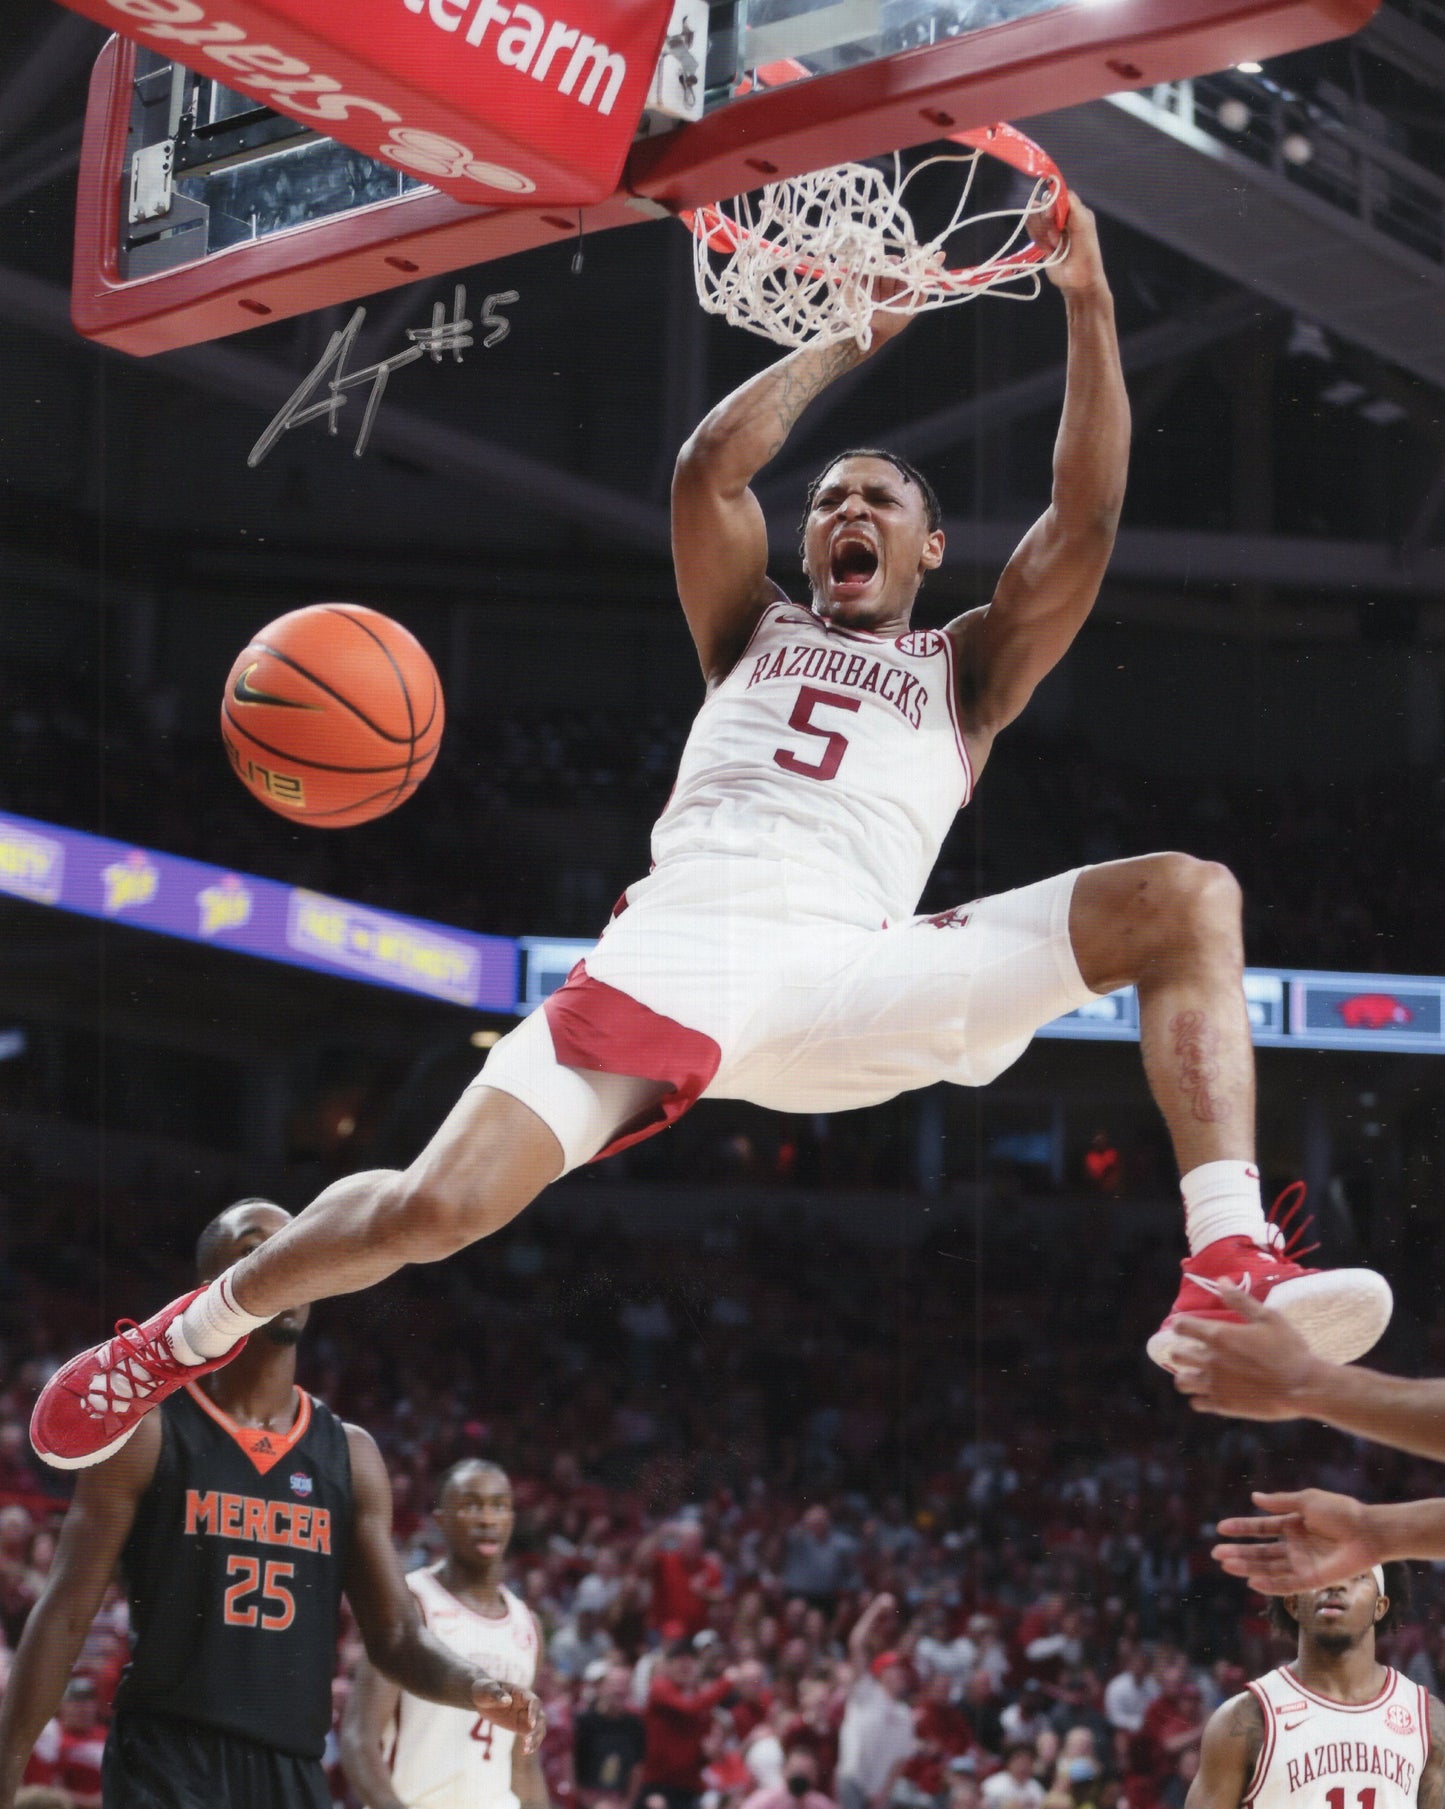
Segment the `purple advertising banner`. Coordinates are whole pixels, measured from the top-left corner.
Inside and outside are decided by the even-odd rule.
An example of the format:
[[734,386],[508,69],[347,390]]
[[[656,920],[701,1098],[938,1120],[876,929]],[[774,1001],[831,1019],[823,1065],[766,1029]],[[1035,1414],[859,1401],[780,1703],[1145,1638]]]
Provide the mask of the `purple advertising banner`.
[[518,995],[519,947],[512,938],[483,935],[388,913],[276,882],[17,816],[0,815],[0,893],[103,919],[290,964],[343,975],[489,1011],[513,1012]]

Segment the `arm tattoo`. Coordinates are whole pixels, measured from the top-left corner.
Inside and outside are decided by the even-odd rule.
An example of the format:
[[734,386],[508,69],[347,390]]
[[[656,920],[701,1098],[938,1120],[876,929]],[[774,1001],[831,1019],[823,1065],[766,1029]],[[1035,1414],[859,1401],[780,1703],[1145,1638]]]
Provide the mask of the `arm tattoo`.
[[1421,1777],[1417,1795],[1418,1809],[1441,1809],[1445,1802],[1445,1705],[1432,1696],[1429,1700],[1430,1753]]
[[1243,1787],[1247,1788],[1258,1762],[1263,1745],[1264,1725],[1260,1704],[1252,1692],[1245,1689],[1234,1703],[1229,1715],[1229,1731],[1232,1736],[1243,1743],[1245,1757]]
[[769,461],[780,452],[794,426],[808,405],[841,374],[861,363],[867,354],[851,339],[785,361],[780,369],[776,405],[778,434],[768,453]]
[[1180,1091],[1190,1099],[1193,1118],[1202,1123],[1222,1122],[1229,1114],[1229,1105],[1211,1090],[1221,1077],[1218,1058],[1219,1034],[1202,1011],[1190,1009],[1178,1013],[1171,1019],[1169,1027],[1178,1064]]

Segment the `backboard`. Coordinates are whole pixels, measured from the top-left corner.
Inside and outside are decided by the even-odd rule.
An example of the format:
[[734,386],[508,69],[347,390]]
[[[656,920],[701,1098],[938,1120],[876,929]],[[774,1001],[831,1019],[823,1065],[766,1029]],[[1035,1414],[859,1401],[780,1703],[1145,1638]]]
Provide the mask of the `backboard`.
[[[1380,0],[712,0],[676,0],[617,187],[600,201],[582,191],[541,206],[489,164],[498,181],[476,182],[481,204],[462,203],[425,181],[427,132],[414,133],[412,168],[374,158],[155,49],[114,38],[102,53],[92,78],[78,202],[73,317],[79,332],[140,355],[197,342],[503,256],[567,235],[621,226],[744,192],[773,179],[926,143],[945,134],[1271,56],[1355,31],[1372,16]],[[497,0],[395,0],[413,13],[432,5],[463,27],[473,10],[508,15]],[[445,138],[434,133],[429,153],[441,169]]]

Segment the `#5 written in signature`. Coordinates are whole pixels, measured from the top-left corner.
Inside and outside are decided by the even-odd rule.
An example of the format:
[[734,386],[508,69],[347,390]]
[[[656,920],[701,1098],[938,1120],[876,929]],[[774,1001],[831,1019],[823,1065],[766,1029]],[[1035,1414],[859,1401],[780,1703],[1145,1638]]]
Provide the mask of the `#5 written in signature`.
[[[285,432],[326,416],[329,433],[336,434],[338,412],[347,404],[349,389],[371,385],[353,449],[356,458],[364,454],[391,372],[427,355],[437,364],[448,354],[459,364],[463,350],[474,346],[473,322],[465,316],[466,290],[456,285],[450,318],[442,302],[434,303],[430,326],[407,329],[408,348],[365,368],[349,372],[346,367],[367,311],[357,306],[346,326],[333,334],[321,358],[268,425],[247,456],[247,465],[255,469]],[[480,343],[486,350],[500,343],[510,333],[510,322],[495,310],[518,301],[519,293],[511,290],[486,296],[477,324],[488,330]],[[322,400],[311,400],[323,386],[327,393]]]

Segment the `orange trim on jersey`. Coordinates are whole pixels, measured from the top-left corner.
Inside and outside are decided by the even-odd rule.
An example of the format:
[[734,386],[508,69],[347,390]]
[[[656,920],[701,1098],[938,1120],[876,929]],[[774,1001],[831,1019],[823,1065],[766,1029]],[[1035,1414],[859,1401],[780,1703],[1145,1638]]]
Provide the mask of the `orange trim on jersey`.
[[1386,1682],[1382,1690],[1376,1697],[1365,1703],[1353,1704],[1322,1696],[1307,1689],[1287,1665],[1279,1666],[1279,1672],[1288,1679],[1291,1686],[1299,1690],[1308,1700],[1337,1712],[1350,1713],[1367,1713],[1380,1707],[1394,1691],[1400,1674],[1391,1667],[1386,1667]]
[[188,1383],[185,1390],[207,1414],[240,1446],[260,1474],[266,1474],[289,1453],[304,1435],[312,1420],[312,1404],[310,1395],[299,1388],[295,1390],[299,1403],[294,1423],[288,1432],[281,1434],[259,1427],[242,1426],[222,1410],[194,1383]]
[[1240,1809],[1247,1809],[1256,1799],[1266,1780],[1277,1741],[1276,1721],[1269,1698],[1259,1682],[1249,1682],[1246,1687],[1260,1705],[1264,1724],[1262,1745],[1248,1786],[1240,1801]]

